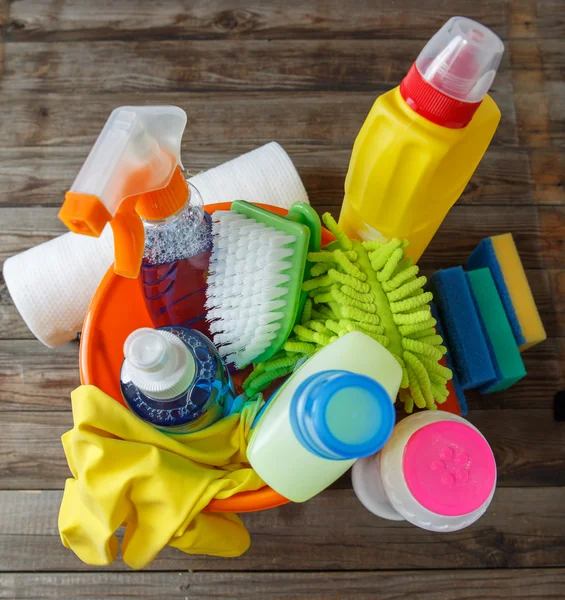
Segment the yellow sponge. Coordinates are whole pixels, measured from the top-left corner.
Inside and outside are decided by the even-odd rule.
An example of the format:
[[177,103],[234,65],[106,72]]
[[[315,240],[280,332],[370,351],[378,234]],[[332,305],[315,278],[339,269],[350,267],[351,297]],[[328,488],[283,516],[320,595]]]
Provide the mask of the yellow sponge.
[[470,256],[466,266],[469,271],[489,267],[505,309],[517,343],[521,352],[546,339],[547,336],[534,300],[524,269],[511,233],[483,239]]

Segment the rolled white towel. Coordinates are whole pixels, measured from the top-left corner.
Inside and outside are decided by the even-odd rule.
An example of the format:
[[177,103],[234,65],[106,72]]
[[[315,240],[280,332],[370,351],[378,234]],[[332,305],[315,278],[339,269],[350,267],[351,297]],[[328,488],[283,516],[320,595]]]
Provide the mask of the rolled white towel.
[[[7,259],[4,264],[3,275],[14,303],[32,333],[48,347],[56,347],[74,339],[80,330],[91,300],[99,284],[113,261],[113,243],[112,230],[108,224],[99,238],[67,233]],[[239,199],[287,208],[296,201],[308,202],[308,195],[290,158],[279,144],[272,142],[193,177],[190,182],[199,190],[205,205]]]

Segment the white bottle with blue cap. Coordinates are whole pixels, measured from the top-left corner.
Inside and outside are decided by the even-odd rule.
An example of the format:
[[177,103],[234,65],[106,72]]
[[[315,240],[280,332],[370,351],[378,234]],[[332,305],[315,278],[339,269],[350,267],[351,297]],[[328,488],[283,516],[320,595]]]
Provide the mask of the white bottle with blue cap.
[[385,445],[392,432],[395,421],[394,399],[398,392],[402,375],[400,365],[387,349],[368,335],[358,332],[351,332],[320,350],[300,367],[272,397],[254,427],[247,452],[248,461],[262,479],[278,493],[295,502],[306,501],[330,485],[349,469],[357,459],[373,454]]

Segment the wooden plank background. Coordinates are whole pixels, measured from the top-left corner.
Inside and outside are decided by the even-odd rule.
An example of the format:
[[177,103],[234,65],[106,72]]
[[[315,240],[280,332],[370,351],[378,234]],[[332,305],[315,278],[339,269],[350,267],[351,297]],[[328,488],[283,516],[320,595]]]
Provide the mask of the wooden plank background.
[[550,339],[524,355],[528,377],[509,391],[489,396],[470,395],[470,418],[492,443],[499,468],[499,487],[490,511],[470,529],[443,536],[370,516],[354,498],[348,476],[308,503],[244,516],[254,542],[250,551],[238,559],[191,557],[167,548],[145,572],[128,572],[120,559],[106,571],[86,566],[60,544],[56,518],[67,470],[59,436],[71,426],[69,392],[79,383],[76,343],[51,351],[35,340],[15,310],[4,283],[0,279],[0,598],[387,598],[564,598],[565,590],[565,424],[553,420],[553,395],[565,386],[565,3],[561,0],[294,0],[263,2],[257,0],[99,0],[0,0],[0,260],[64,232],[56,211],[109,112],[120,104],[171,103],[185,107],[190,118],[183,142],[183,161],[196,173],[274,139],[283,145],[298,168],[315,207],[338,215],[351,144],[375,98],[398,83],[425,42],[452,14],[464,14],[490,26],[505,40],[506,52],[492,92],[504,115],[492,145],[460,201],[451,212],[421,262],[426,272],[462,263],[482,236],[513,232]]

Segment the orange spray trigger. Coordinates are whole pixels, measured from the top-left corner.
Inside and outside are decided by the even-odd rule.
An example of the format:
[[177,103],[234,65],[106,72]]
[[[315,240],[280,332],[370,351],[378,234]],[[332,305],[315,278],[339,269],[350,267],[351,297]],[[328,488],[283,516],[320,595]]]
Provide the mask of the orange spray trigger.
[[172,106],[126,106],[115,109],[110,116],[65,198],[59,217],[72,232],[86,235],[99,236],[109,221],[114,233],[115,259],[115,272],[126,277],[136,277],[140,270],[144,246],[144,230],[140,215],[146,218],[166,218],[184,205],[187,195],[183,190],[186,186],[180,167],[180,145],[187,118],[182,108]]
[[65,201],[58,214],[60,219],[72,232],[95,237],[99,237],[106,224],[111,220],[112,216],[98,197],[86,194],[77,193],[69,191],[65,196]]
[[115,273],[124,277],[135,278],[138,276],[141,266],[144,248],[144,229],[142,221],[138,214],[134,210],[129,211],[118,211],[114,218],[110,221],[114,238],[114,252],[115,256],[114,269]]

